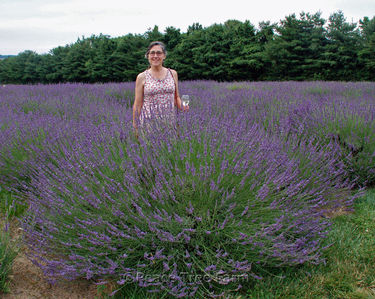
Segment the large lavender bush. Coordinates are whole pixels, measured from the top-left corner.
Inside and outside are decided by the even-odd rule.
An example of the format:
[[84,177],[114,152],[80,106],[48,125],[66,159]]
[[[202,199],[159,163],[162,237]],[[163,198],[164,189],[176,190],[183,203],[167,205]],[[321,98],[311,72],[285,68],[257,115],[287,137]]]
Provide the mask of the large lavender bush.
[[[374,94],[374,85],[352,85],[351,89],[369,95],[365,99],[345,93],[345,85],[337,83],[220,83],[207,82],[181,82],[181,92],[192,96],[191,111],[178,115],[178,127],[155,127],[143,133],[137,142],[132,134],[130,105],[133,84],[33,86],[24,87],[10,86],[0,91],[2,123],[1,178],[3,183],[16,182],[19,188],[12,188],[22,198],[27,198],[28,210],[23,219],[26,241],[30,248],[30,257],[52,279],[72,279],[83,277],[104,283],[115,281],[120,287],[133,282],[152,291],[163,291],[175,296],[220,295],[222,287],[237,289],[247,280],[259,278],[269,267],[291,266],[307,262],[318,263],[322,261],[323,240],[329,228],[329,220],[324,216],[338,208],[349,208],[354,197],[349,192],[358,176],[351,176],[347,165],[354,155],[344,151],[329,124],[345,122],[349,111],[366,119],[366,125],[373,128],[373,107],[369,101]],[[336,98],[329,99],[328,94],[341,91],[343,97],[358,104],[339,105]],[[4,170],[10,162],[19,165],[11,174]],[[11,154],[17,144],[21,158]],[[369,142],[375,142],[369,130]],[[120,96],[129,97],[121,103]],[[369,170],[374,167],[363,162]],[[20,179],[27,173],[28,180]]]

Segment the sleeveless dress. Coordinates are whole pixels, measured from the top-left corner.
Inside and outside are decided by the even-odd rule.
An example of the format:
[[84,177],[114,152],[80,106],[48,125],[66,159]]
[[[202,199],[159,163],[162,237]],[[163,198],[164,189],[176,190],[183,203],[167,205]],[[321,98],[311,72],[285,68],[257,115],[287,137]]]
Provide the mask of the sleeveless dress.
[[174,79],[170,70],[168,68],[167,73],[164,79],[158,79],[154,78],[148,70],[144,71],[145,76],[144,93],[144,99],[139,120],[142,127],[146,123],[152,121],[158,121],[162,120],[163,123],[168,123],[173,125],[176,119],[175,114],[174,104],[175,90],[175,84]]

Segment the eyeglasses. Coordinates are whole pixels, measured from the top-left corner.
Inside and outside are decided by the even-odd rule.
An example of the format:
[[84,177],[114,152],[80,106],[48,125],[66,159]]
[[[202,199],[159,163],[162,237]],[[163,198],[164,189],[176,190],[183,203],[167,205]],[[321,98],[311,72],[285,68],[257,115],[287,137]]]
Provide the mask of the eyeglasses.
[[148,53],[150,54],[148,55],[152,55],[153,57],[153,55],[160,56],[164,53],[160,51],[152,51]]

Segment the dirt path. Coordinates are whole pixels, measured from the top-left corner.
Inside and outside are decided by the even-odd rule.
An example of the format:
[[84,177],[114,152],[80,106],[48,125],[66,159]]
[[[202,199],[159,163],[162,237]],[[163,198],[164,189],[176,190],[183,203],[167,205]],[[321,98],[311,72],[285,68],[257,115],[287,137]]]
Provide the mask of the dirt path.
[[21,253],[14,262],[13,271],[10,282],[10,293],[0,296],[1,298],[8,299],[20,299],[43,298],[76,299],[94,299],[96,294],[96,286],[87,281],[77,281],[56,285],[50,285],[44,278],[40,269],[34,265]]
[[[52,285],[47,282],[41,270],[30,261],[26,256],[23,249],[21,249],[13,264],[13,269],[10,278],[10,293],[6,294],[0,294],[0,298],[5,299],[33,299],[37,298],[46,299],[91,299],[98,298],[97,294],[96,287],[93,283],[86,280],[79,280],[71,282],[66,282],[56,285]],[[17,239],[21,237],[22,232],[19,228],[17,221],[12,221],[10,228],[11,234],[13,239]]]

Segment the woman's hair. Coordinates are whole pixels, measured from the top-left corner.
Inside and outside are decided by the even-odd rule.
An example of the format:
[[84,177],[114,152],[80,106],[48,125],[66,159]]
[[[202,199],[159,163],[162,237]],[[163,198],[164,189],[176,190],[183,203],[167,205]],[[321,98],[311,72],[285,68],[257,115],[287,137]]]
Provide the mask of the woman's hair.
[[157,46],[155,45],[159,45],[161,47],[164,54],[167,55],[166,47],[164,43],[160,41],[154,41],[150,43],[148,47],[147,51],[145,55],[146,60],[147,59],[150,51],[152,47]]

